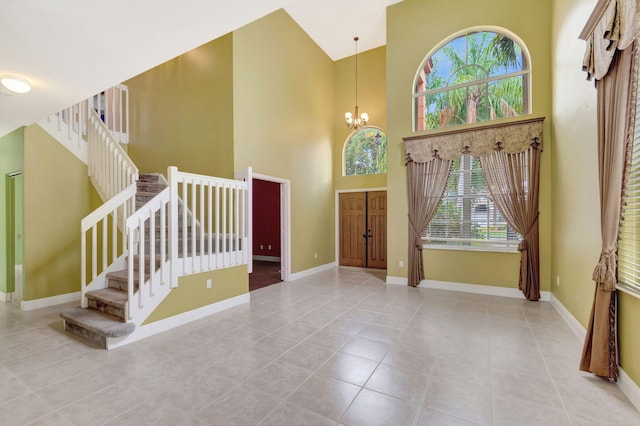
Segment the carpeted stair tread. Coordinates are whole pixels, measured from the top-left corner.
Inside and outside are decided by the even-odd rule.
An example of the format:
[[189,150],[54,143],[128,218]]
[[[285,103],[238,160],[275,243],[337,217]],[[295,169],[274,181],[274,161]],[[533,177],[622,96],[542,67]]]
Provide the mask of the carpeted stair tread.
[[136,192],[136,196],[143,197],[147,197],[145,198],[151,199],[159,194],[160,191],[156,192],[148,191],[143,191],[139,190]]
[[97,290],[86,292],[85,294],[87,298],[97,300],[107,304],[121,308],[124,308],[128,299],[128,295],[126,292],[112,288],[106,288],[104,289]]
[[63,312],[59,315],[66,321],[75,324],[99,335],[105,337],[119,337],[131,334],[135,329],[135,323],[120,322],[98,312],[90,309],[84,309],[80,307],[76,307]]
[[138,181],[141,182],[156,183],[161,182],[159,173],[139,173]]
[[138,192],[156,193],[154,194],[156,194],[163,191],[167,186],[164,182],[160,182],[156,183],[152,182],[137,182],[137,188]]
[[[158,252],[157,254],[156,252],[155,263],[156,270],[160,267],[161,263],[161,258]],[[134,265],[136,271],[139,264],[139,256],[135,254],[134,259]],[[150,262],[150,255],[145,255],[144,258],[144,262],[147,268],[149,266]]]
[[[107,279],[113,279],[117,281],[128,281],[128,269],[124,269],[124,270],[109,272],[106,276]],[[134,281],[138,282],[139,275],[137,272],[137,268],[135,268],[136,273],[134,273]],[[145,281],[148,279],[150,274],[147,272],[145,272]]]

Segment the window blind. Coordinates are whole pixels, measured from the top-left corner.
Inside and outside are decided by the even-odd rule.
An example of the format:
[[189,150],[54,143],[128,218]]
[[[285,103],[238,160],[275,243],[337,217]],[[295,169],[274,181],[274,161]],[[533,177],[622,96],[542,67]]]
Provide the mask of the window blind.
[[435,214],[424,233],[424,238],[428,244],[456,246],[516,248],[520,240],[520,236],[506,222],[492,201],[478,158],[469,155],[465,155],[453,161],[445,191]]
[[623,209],[622,219],[620,223],[618,245],[618,282],[640,292],[640,95],[640,83],[636,99],[636,112],[635,117],[633,145],[631,153],[631,161],[627,185],[627,193]]

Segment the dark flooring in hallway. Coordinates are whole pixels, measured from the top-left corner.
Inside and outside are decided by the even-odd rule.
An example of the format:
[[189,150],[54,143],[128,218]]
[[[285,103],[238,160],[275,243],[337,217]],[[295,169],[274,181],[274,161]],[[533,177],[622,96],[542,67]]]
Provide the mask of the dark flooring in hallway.
[[253,262],[253,271],[249,276],[249,290],[251,291],[281,282],[280,267],[280,262],[274,262],[255,260]]

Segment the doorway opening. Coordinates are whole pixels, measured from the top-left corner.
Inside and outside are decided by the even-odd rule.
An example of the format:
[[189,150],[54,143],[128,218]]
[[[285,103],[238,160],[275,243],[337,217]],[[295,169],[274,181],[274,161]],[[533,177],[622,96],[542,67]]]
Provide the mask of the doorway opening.
[[253,173],[252,181],[252,266],[249,278],[249,290],[251,291],[288,280],[290,273],[290,185],[289,180]]
[[6,174],[6,231],[7,235],[6,242],[6,292],[12,303],[16,304],[20,307],[23,297],[23,218],[23,176],[21,171]]
[[336,239],[337,245],[336,250],[339,265],[381,269],[386,269],[387,265],[387,213],[387,196],[386,189],[381,190],[336,192],[336,214],[337,232]]

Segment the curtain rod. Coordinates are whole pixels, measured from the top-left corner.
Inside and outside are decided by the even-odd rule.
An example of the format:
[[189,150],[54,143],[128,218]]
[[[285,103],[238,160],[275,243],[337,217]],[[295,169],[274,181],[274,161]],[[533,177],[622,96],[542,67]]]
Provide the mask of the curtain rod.
[[[507,122],[497,123],[491,123],[493,124],[471,127],[462,127],[457,129],[434,132],[402,138],[404,142],[415,140],[427,139],[430,137],[470,132],[475,131],[479,131],[485,129],[493,129],[503,127],[519,125],[531,123],[540,121],[544,121],[545,117],[539,117],[535,118],[531,118],[522,120],[515,120]],[[434,130],[442,130],[440,129],[431,129]]]
[[578,39],[586,40],[592,33],[595,27],[602,17],[611,0],[599,0],[580,34]]

